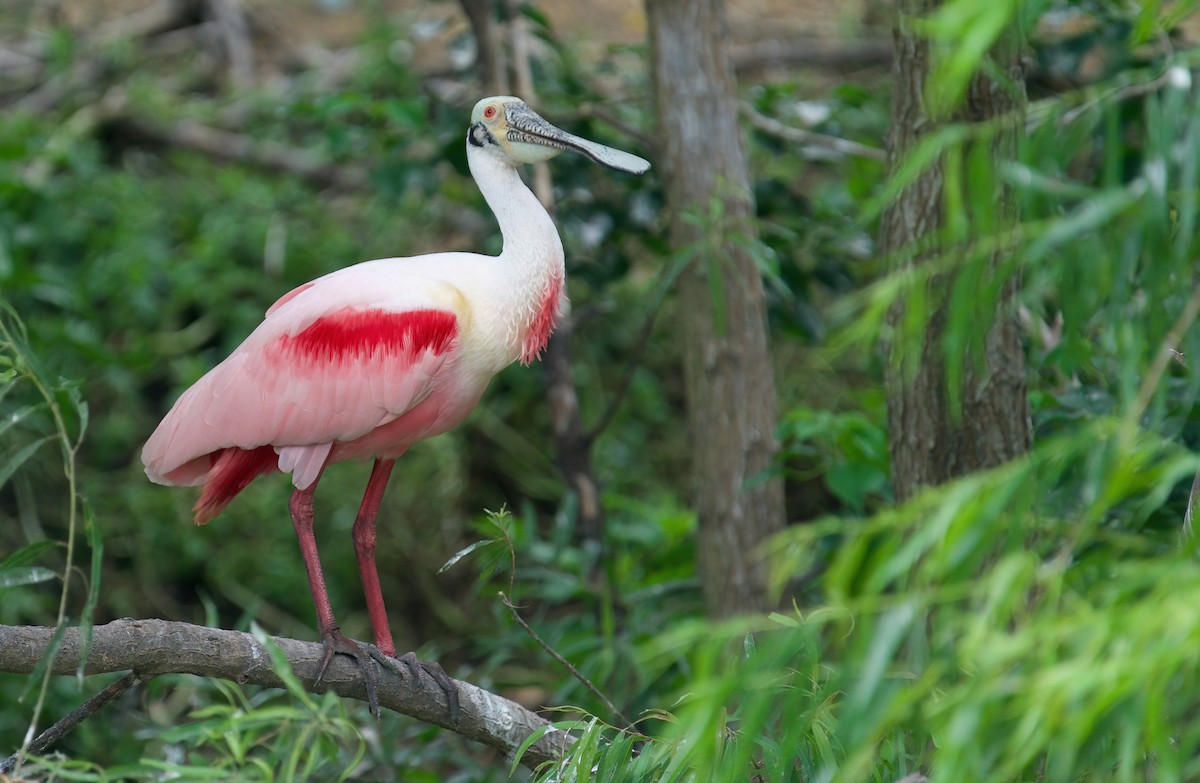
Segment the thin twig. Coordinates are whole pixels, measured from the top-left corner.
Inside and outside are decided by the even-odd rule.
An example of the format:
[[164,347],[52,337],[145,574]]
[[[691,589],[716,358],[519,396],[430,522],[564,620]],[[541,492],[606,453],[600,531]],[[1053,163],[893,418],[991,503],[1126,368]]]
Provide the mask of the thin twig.
[[260,140],[238,133],[206,126],[185,119],[167,126],[159,126],[139,117],[125,116],[118,118],[128,123],[131,130],[157,142],[198,151],[215,158],[300,177],[318,186],[350,191],[366,187],[368,179],[367,172],[359,167],[331,162],[305,149],[293,147],[271,140]]
[[1152,364],[1142,381],[1135,399],[1133,408],[1127,416],[1122,433],[1124,442],[1130,443],[1143,413],[1149,405],[1155,390],[1175,352],[1172,347],[1179,344],[1187,330],[1200,314],[1200,285],[1195,285],[1193,293],[1186,303],[1173,325],[1165,336]]
[[11,73],[0,88],[0,94],[28,93],[14,105],[31,113],[43,113],[54,108],[71,94],[87,89],[100,80],[107,69],[101,50],[112,43],[134,39],[148,39],[175,28],[184,23],[188,16],[190,3],[183,0],[159,0],[150,6],[97,27],[93,34],[84,39],[77,48],[77,58],[69,69],[43,79],[51,49],[48,38],[32,41],[0,59],[0,70],[9,65],[31,73],[34,83],[23,85]]
[[172,29],[184,23],[195,10],[195,0],[157,0],[151,4],[127,15],[99,25],[96,29],[94,37],[88,41],[87,45],[95,48],[132,39],[146,38]]
[[622,711],[618,709],[608,697],[599,690],[595,684],[539,636],[534,630],[521,616],[516,606],[512,603],[504,592],[499,592],[500,597],[505,606],[509,608],[514,618],[534,641],[549,655],[561,664],[571,675],[585,686],[595,697],[599,699],[612,714],[622,721],[627,728],[635,725]]
[[843,41],[833,44],[810,36],[791,40],[757,40],[732,46],[730,57],[739,76],[763,70],[793,67],[805,67],[837,71],[847,71],[889,66],[893,57],[893,45],[891,40],[886,38]]
[[[132,39],[147,38],[174,28],[184,22],[193,8],[190,0],[157,0],[149,5],[128,14],[97,25],[86,38],[77,45],[77,51],[94,52],[108,45]],[[49,58],[53,49],[51,37],[43,34],[30,39],[23,43],[5,46],[7,50],[18,58],[14,62],[23,65],[36,61],[40,64]]]
[[[19,323],[11,327],[0,318],[0,336],[15,354],[15,368],[23,378],[33,385],[46,404],[54,424],[53,438],[59,441],[64,476],[67,481],[67,537],[58,610],[55,628],[65,627],[82,499],[78,490],[76,458],[85,432],[85,419],[80,418],[78,431],[72,439],[59,398],[26,353],[23,328]],[[29,747],[32,732],[38,721],[48,692],[51,667],[46,667],[33,711],[30,727],[18,755]],[[85,621],[89,626],[93,619],[86,616]],[[87,647],[86,637],[82,646]]]
[[132,671],[116,680],[75,709],[65,715],[30,742],[27,747],[15,753],[0,763],[0,774],[6,773],[13,769],[24,755],[40,754],[59,741],[90,716],[128,690],[147,681],[138,672]]
[[[594,118],[601,121],[615,129],[642,148],[652,148],[656,143],[652,135],[644,132],[618,119],[615,115],[594,103],[586,103],[578,109],[579,116],[586,118]],[[614,101],[610,100],[610,104]]]
[[[1161,347],[1139,388],[1133,410],[1127,415],[1121,433],[1126,444],[1131,441],[1139,420],[1150,403],[1152,395],[1166,369],[1169,362],[1175,361],[1181,364],[1185,363],[1184,355],[1172,347],[1179,344],[1187,330],[1200,314],[1200,285],[1196,285],[1192,294],[1174,324],[1163,339]],[[1197,472],[1192,484],[1185,511],[1183,529],[1190,536],[1194,511],[1200,491],[1200,472]]]
[[48,78],[13,104],[15,110],[32,114],[44,114],[58,107],[66,98],[74,93],[81,92],[98,82],[105,71],[105,64],[97,59],[81,59],[65,70]]
[[862,144],[858,142],[787,125],[774,119],[761,114],[748,104],[743,103],[740,108],[741,112],[756,129],[768,134],[792,143],[828,150],[842,154],[855,156],[882,161],[886,159],[886,152],[881,149]]
[[1059,127],[1064,127],[1072,123],[1080,116],[1102,102],[1120,102],[1155,91],[1169,83],[1172,77],[1172,69],[1169,68],[1158,77],[1146,82],[1135,83],[1114,88],[1100,93],[1093,98],[1066,112],[1059,118],[1058,123]]

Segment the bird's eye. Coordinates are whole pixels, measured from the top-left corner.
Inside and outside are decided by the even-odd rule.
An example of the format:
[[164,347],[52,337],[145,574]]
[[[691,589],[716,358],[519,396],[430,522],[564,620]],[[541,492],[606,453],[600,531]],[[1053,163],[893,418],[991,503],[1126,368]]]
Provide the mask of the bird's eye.
[[485,119],[494,119],[497,114],[497,109],[495,105],[487,105],[483,111],[483,115]]

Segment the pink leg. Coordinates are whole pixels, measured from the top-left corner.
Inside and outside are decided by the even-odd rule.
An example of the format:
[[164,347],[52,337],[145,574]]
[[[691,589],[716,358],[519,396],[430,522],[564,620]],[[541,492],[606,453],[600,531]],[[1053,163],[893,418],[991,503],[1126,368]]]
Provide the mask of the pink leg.
[[412,652],[396,659],[396,651],[384,604],[375,561],[376,537],[376,521],[380,504],[395,461],[376,459],[364,497],[353,527],[352,534],[376,645],[381,653],[396,661],[390,663],[383,661],[386,666],[402,676],[400,664],[419,680],[423,674],[430,676],[446,695],[451,722],[457,724],[459,711],[458,689],[438,663],[419,661]]
[[446,694],[451,723],[458,722],[459,704],[457,687],[438,664],[418,661],[412,652],[397,659],[382,598],[374,556],[376,539],[375,522],[384,490],[395,460],[376,460],[352,533],[378,651],[365,648],[340,633],[327,593],[313,531],[313,496],[315,485],[305,490],[295,490],[289,504],[307,572],[325,653],[315,677],[316,684],[322,680],[335,653],[347,654],[355,659],[363,675],[371,712],[378,719],[379,713],[375,670],[369,663],[371,658],[398,673],[401,664],[419,679],[422,673],[430,676]]
[[289,503],[292,519],[298,538],[316,611],[319,631],[322,637],[339,629],[328,597],[313,530],[314,521],[313,500],[314,485],[308,489],[294,491]]
[[396,652],[381,591],[375,560],[376,538],[376,520],[380,504],[395,461],[376,459],[364,496],[352,530],[353,539],[369,615],[376,646],[384,655],[394,657]]
[[322,681],[335,654],[341,653],[354,658],[362,674],[371,712],[377,719],[380,713],[377,693],[376,672],[370,664],[371,651],[364,650],[360,645],[340,632],[328,597],[313,530],[314,513],[313,504],[314,483],[310,488],[293,492],[289,504],[294,526],[298,537],[316,611],[319,631],[324,649],[324,657],[315,674],[314,683],[318,684]]

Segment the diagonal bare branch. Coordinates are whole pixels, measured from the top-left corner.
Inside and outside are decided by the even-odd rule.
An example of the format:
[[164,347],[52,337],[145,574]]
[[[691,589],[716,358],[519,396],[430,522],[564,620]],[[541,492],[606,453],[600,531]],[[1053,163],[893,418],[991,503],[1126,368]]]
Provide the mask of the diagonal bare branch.
[[742,103],[740,108],[742,113],[756,129],[785,141],[803,146],[810,149],[824,150],[842,155],[848,155],[883,161],[887,158],[884,150],[847,139],[832,136],[785,124],[758,112],[747,103]]
[[14,768],[24,754],[40,754],[55,744],[93,714],[126,691],[143,683],[147,680],[136,672],[129,672],[100,691],[77,708],[66,715],[30,742],[27,747],[0,762],[0,775],[7,773]]

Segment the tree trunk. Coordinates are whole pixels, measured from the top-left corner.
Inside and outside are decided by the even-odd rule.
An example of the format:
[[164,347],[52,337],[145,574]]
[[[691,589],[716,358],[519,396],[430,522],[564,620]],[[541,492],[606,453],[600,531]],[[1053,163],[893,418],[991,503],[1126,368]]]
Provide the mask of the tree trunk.
[[504,63],[503,52],[501,48],[499,27],[495,17],[493,0],[459,0],[471,27],[476,46],[476,70],[484,95],[494,95],[508,92]]
[[[909,347],[899,340],[890,344],[886,385],[893,481],[897,500],[909,499],[922,486],[939,484],[967,473],[999,465],[1028,451],[1032,438],[1026,387],[1025,363],[1014,306],[1019,279],[992,282],[1004,286],[995,313],[983,314],[987,332],[981,341],[982,352],[965,360],[960,405],[948,393],[943,337],[952,271],[932,278],[921,296],[929,310],[922,346]],[[888,143],[889,168],[893,171],[924,135],[934,132],[945,122],[984,121],[1023,109],[1025,102],[1019,34],[1012,29],[989,54],[995,67],[1012,81],[1003,85],[980,72],[971,81],[962,107],[944,119],[932,115],[926,101],[930,62],[930,43],[913,30],[913,21],[938,6],[941,0],[897,0],[892,120]],[[944,224],[945,170],[941,162],[931,166],[882,213],[881,250],[890,255],[915,242],[929,243]],[[1020,124],[1012,121],[987,140],[993,161],[1014,157]],[[993,226],[1015,221],[1015,204],[1011,192],[1003,188],[988,209],[994,211]],[[906,303],[900,300],[890,314],[893,325],[901,321]],[[903,266],[922,262],[919,255],[899,263]],[[994,271],[1000,259],[998,253],[989,260]]]
[[716,618],[767,607],[766,580],[760,549],[765,539],[782,528],[784,513],[781,480],[763,480],[775,453],[776,399],[766,331],[764,294],[760,273],[745,247],[755,236],[752,195],[740,133],[735,78],[726,48],[729,39],[723,0],[646,0],[660,140],[659,160],[671,221],[671,235],[674,251],[692,254],[679,283],[680,321],[690,433],[694,445],[694,497],[699,516],[698,562],[708,614]]

